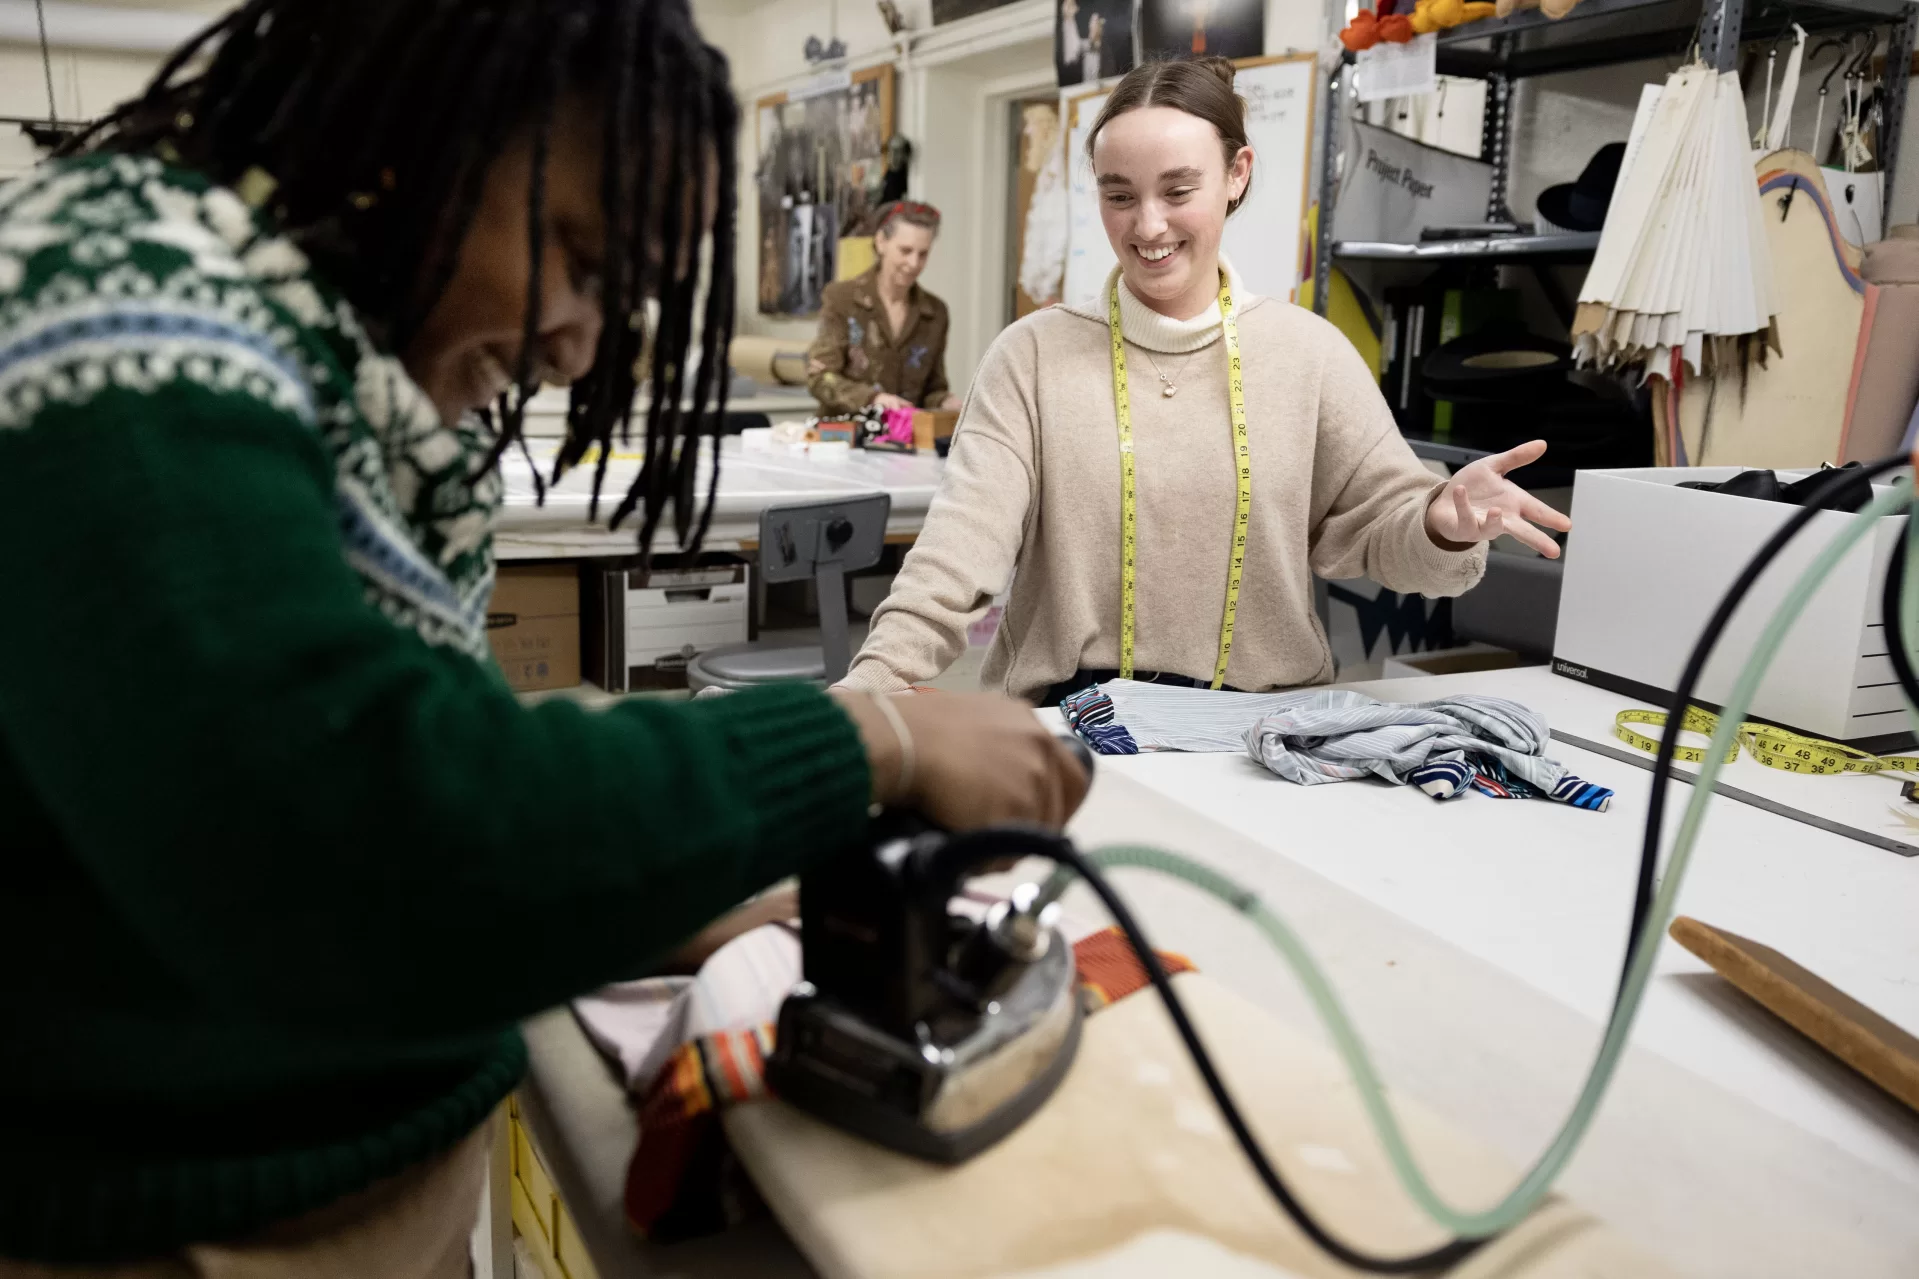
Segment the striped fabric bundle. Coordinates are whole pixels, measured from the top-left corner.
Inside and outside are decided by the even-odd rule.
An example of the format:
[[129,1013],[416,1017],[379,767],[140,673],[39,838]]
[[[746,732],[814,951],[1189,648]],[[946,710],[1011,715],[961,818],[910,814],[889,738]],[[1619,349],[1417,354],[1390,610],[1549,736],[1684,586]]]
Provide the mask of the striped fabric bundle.
[[1420,704],[1388,703],[1347,690],[1319,689],[1255,695],[1114,679],[1072,695],[1059,704],[1071,728],[1099,754],[1126,755],[1165,750],[1202,753],[1248,752],[1281,777],[1306,785],[1368,777],[1416,786],[1438,799],[1450,799],[1472,789],[1497,798],[1544,798],[1599,812],[1608,809],[1613,792],[1568,774],[1562,765],[1543,756],[1551,733],[1542,718],[1525,706],[1503,699],[1467,694]]
[[1114,723],[1115,713],[1113,702],[1102,686],[1097,684],[1061,700],[1059,707],[1070,728],[1091,746],[1095,753],[1109,755],[1131,755],[1139,753],[1139,745],[1124,725]]
[[1613,792],[1568,774],[1564,776],[1552,792],[1545,792],[1510,776],[1498,761],[1488,756],[1437,759],[1412,771],[1407,781],[1435,799],[1451,799],[1470,789],[1495,798],[1546,798],[1595,811],[1607,811]]
[[1438,799],[1453,798],[1469,788],[1500,798],[1544,798],[1595,811],[1606,811],[1613,792],[1580,780],[1542,753],[1551,735],[1544,721],[1527,707],[1504,699],[1466,695],[1420,704],[1389,704],[1348,690],[1317,690],[1291,695],[1288,708],[1264,717],[1247,730],[1243,741],[1251,754],[1279,776],[1307,785],[1371,776],[1399,784],[1413,784]]
[[1196,753],[1228,753],[1243,750],[1247,728],[1266,715],[1282,712],[1298,700],[1300,693],[1255,694],[1113,679],[1090,687],[1061,701],[1060,706],[1068,725],[1098,753],[1114,755],[1166,750]]

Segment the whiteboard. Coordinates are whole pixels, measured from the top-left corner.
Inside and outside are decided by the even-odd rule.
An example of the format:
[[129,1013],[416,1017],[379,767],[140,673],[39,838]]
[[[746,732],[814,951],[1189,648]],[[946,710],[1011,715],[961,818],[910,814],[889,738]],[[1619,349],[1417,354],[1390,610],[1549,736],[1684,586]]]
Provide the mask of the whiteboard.
[[[1226,224],[1222,247],[1252,293],[1290,299],[1296,292],[1304,262],[1304,222],[1310,200],[1309,179],[1317,94],[1316,55],[1306,53],[1236,61],[1235,89],[1247,102],[1248,138],[1255,151],[1254,177],[1245,201]],[[1103,229],[1092,168],[1085,154],[1086,135],[1109,93],[1104,89],[1064,98],[1064,132],[1068,174],[1068,252],[1062,296],[1069,304],[1096,300],[1117,260]]]
[[1097,298],[1117,261],[1103,227],[1093,171],[1086,153],[1086,138],[1109,94],[1104,89],[1067,97],[1064,105],[1066,164],[1070,179],[1068,185],[1068,251],[1061,297],[1066,303],[1083,303]]
[[1226,225],[1221,246],[1252,293],[1292,300],[1304,265],[1304,224],[1310,201],[1309,181],[1317,94],[1316,55],[1305,53],[1236,62],[1235,88],[1247,102],[1247,133],[1255,154],[1254,173],[1248,196]]

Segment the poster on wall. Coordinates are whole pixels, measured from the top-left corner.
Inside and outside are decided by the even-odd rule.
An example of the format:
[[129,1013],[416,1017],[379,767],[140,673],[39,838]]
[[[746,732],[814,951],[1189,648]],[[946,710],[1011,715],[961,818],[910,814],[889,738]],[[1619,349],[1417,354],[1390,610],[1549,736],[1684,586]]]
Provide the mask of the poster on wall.
[[1139,0],[1139,53],[1144,60],[1215,56],[1233,59],[1257,58],[1264,53],[1265,0]]
[[1014,224],[1018,270],[1013,292],[1013,318],[1017,319],[1060,300],[1068,237],[1065,150],[1061,137],[1062,111],[1057,98],[1019,104],[1018,166],[1015,177]]
[[893,67],[888,65],[823,78],[804,89],[763,98],[756,105],[758,160],[756,182],[759,223],[758,306],[763,315],[806,316],[818,313],[823,288],[834,279],[840,238],[862,234],[879,200],[893,128]]
[[1059,86],[1092,85],[1103,79],[1120,76],[1132,68],[1135,61],[1133,12],[1135,0],[1058,0],[1055,39],[1055,60]]

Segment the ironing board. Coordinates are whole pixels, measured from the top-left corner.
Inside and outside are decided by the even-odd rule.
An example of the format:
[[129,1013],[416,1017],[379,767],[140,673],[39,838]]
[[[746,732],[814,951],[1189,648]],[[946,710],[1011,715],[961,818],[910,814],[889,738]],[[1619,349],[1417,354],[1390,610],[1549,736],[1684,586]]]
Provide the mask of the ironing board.
[[[752,1168],[757,1183],[803,1251],[827,1279],[879,1276],[945,1279],[1244,1274],[1249,1279],[1333,1279],[1353,1273],[1321,1252],[1278,1211],[1250,1172],[1157,1002],[1135,996],[1087,1021],[1077,1062],[1059,1094],[1011,1139],[970,1163],[951,1171],[874,1149],[787,1106],[742,1106],[728,1120],[729,1134]],[[1203,975],[1182,975],[1175,983],[1229,1083],[1301,1196],[1337,1234],[1389,1255],[1424,1251],[1446,1238],[1398,1192],[1343,1071],[1329,1053]],[[1554,1201],[1450,1274],[1538,1279],[1656,1279],[1675,1274],[1564,1202]],[[1440,1173],[1441,1192],[1462,1203],[1491,1202],[1515,1180],[1509,1164],[1419,1107],[1401,1106],[1410,1139]]]
[[[730,1140],[783,1224],[823,1279],[986,1277],[1106,1279],[1135,1275],[1346,1276],[1301,1239],[1267,1198],[1222,1127],[1153,995],[1143,992],[1089,1019],[1079,1057],[1062,1090],[1036,1118],[1000,1146],[957,1170],[938,1169],[865,1145],[774,1102],[733,1108],[724,1117]],[[1450,1201],[1478,1208],[1505,1191],[1565,1116],[1597,1039],[1597,1024],[1556,999],[1111,768],[1103,769],[1072,831],[1083,847],[1142,841],[1198,857],[1273,901],[1326,967],[1389,1084],[1421,1161]],[[1487,1250],[1453,1273],[1463,1276],[1765,1276],[1910,1274],[1909,1190],[1833,1144],[1646,1050],[1631,1050],[1556,1202],[1525,1227],[1540,1245],[1521,1256]],[[1430,1246],[1438,1234],[1397,1188],[1303,997],[1260,935],[1217,904],[1180,885],[1127,872],[1118,879],[1157,944],[1190,954],[1202,971],[1177,979],[1215,1058],[1267,1147],[1307,1200],[1350,1242],[1384,1253]],[[1405,790],[1286,788],[1287,826],[1307,836],[1314,805],[1429,801]],[[1099,907],[1076,887],[1067,908],[1096,919]],[[1613,780],[1596,758],[1581,773]],[[1607,820],[1566,809],[1567,820]]]

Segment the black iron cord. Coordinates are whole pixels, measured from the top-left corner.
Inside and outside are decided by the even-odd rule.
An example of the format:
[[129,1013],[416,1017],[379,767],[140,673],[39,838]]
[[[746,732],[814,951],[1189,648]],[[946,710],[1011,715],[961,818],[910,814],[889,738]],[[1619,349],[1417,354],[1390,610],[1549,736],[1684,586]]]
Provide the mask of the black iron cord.
[[1228,1092],[1144,932],[1097,865],[1063,840],[1049,855],[1067,864],[1093,889],[1121,929],[1147,973],[1215,1103],[1260,1180],[1291,1220],[1320,1248],[1345,1265],[1377,1274],[1412,1274],[1449,1267],[1473,1254],[1487,1239],[1456,1239],[1426,1253],[1400,1258],[1383,1258],[1359,1251],[1332,1235],[1300,1202],[1268,1158]]
[[1218,1109],[1257,1176],[1287,1216],[1317,1246],[1347,1266],[1377,1274],[1413,1274],[1449,1267],[1475,1252],[1487,1239],[1456,1239],[1427,1253],[1401,1258],[1383,1258],[1359,1251],[1330,1233],[1300,1201],[1267,1156],[1231,1096],[1140,925],[1098,866],[1063,837],[1033,828],[1001,828],[953,837],[939,849],[930,879],[945,884],[985,861],[1036,855],[1071,869],[1098,895],[1138,957]]
[[1882,615],[1889,660],[1909,706],[1919,707],[1919,680],[1911,663],[1904,626],[1902,603],[1907,559],[1907,533],[1902,530],[1895,542],[1887,567],[1882,597]]

